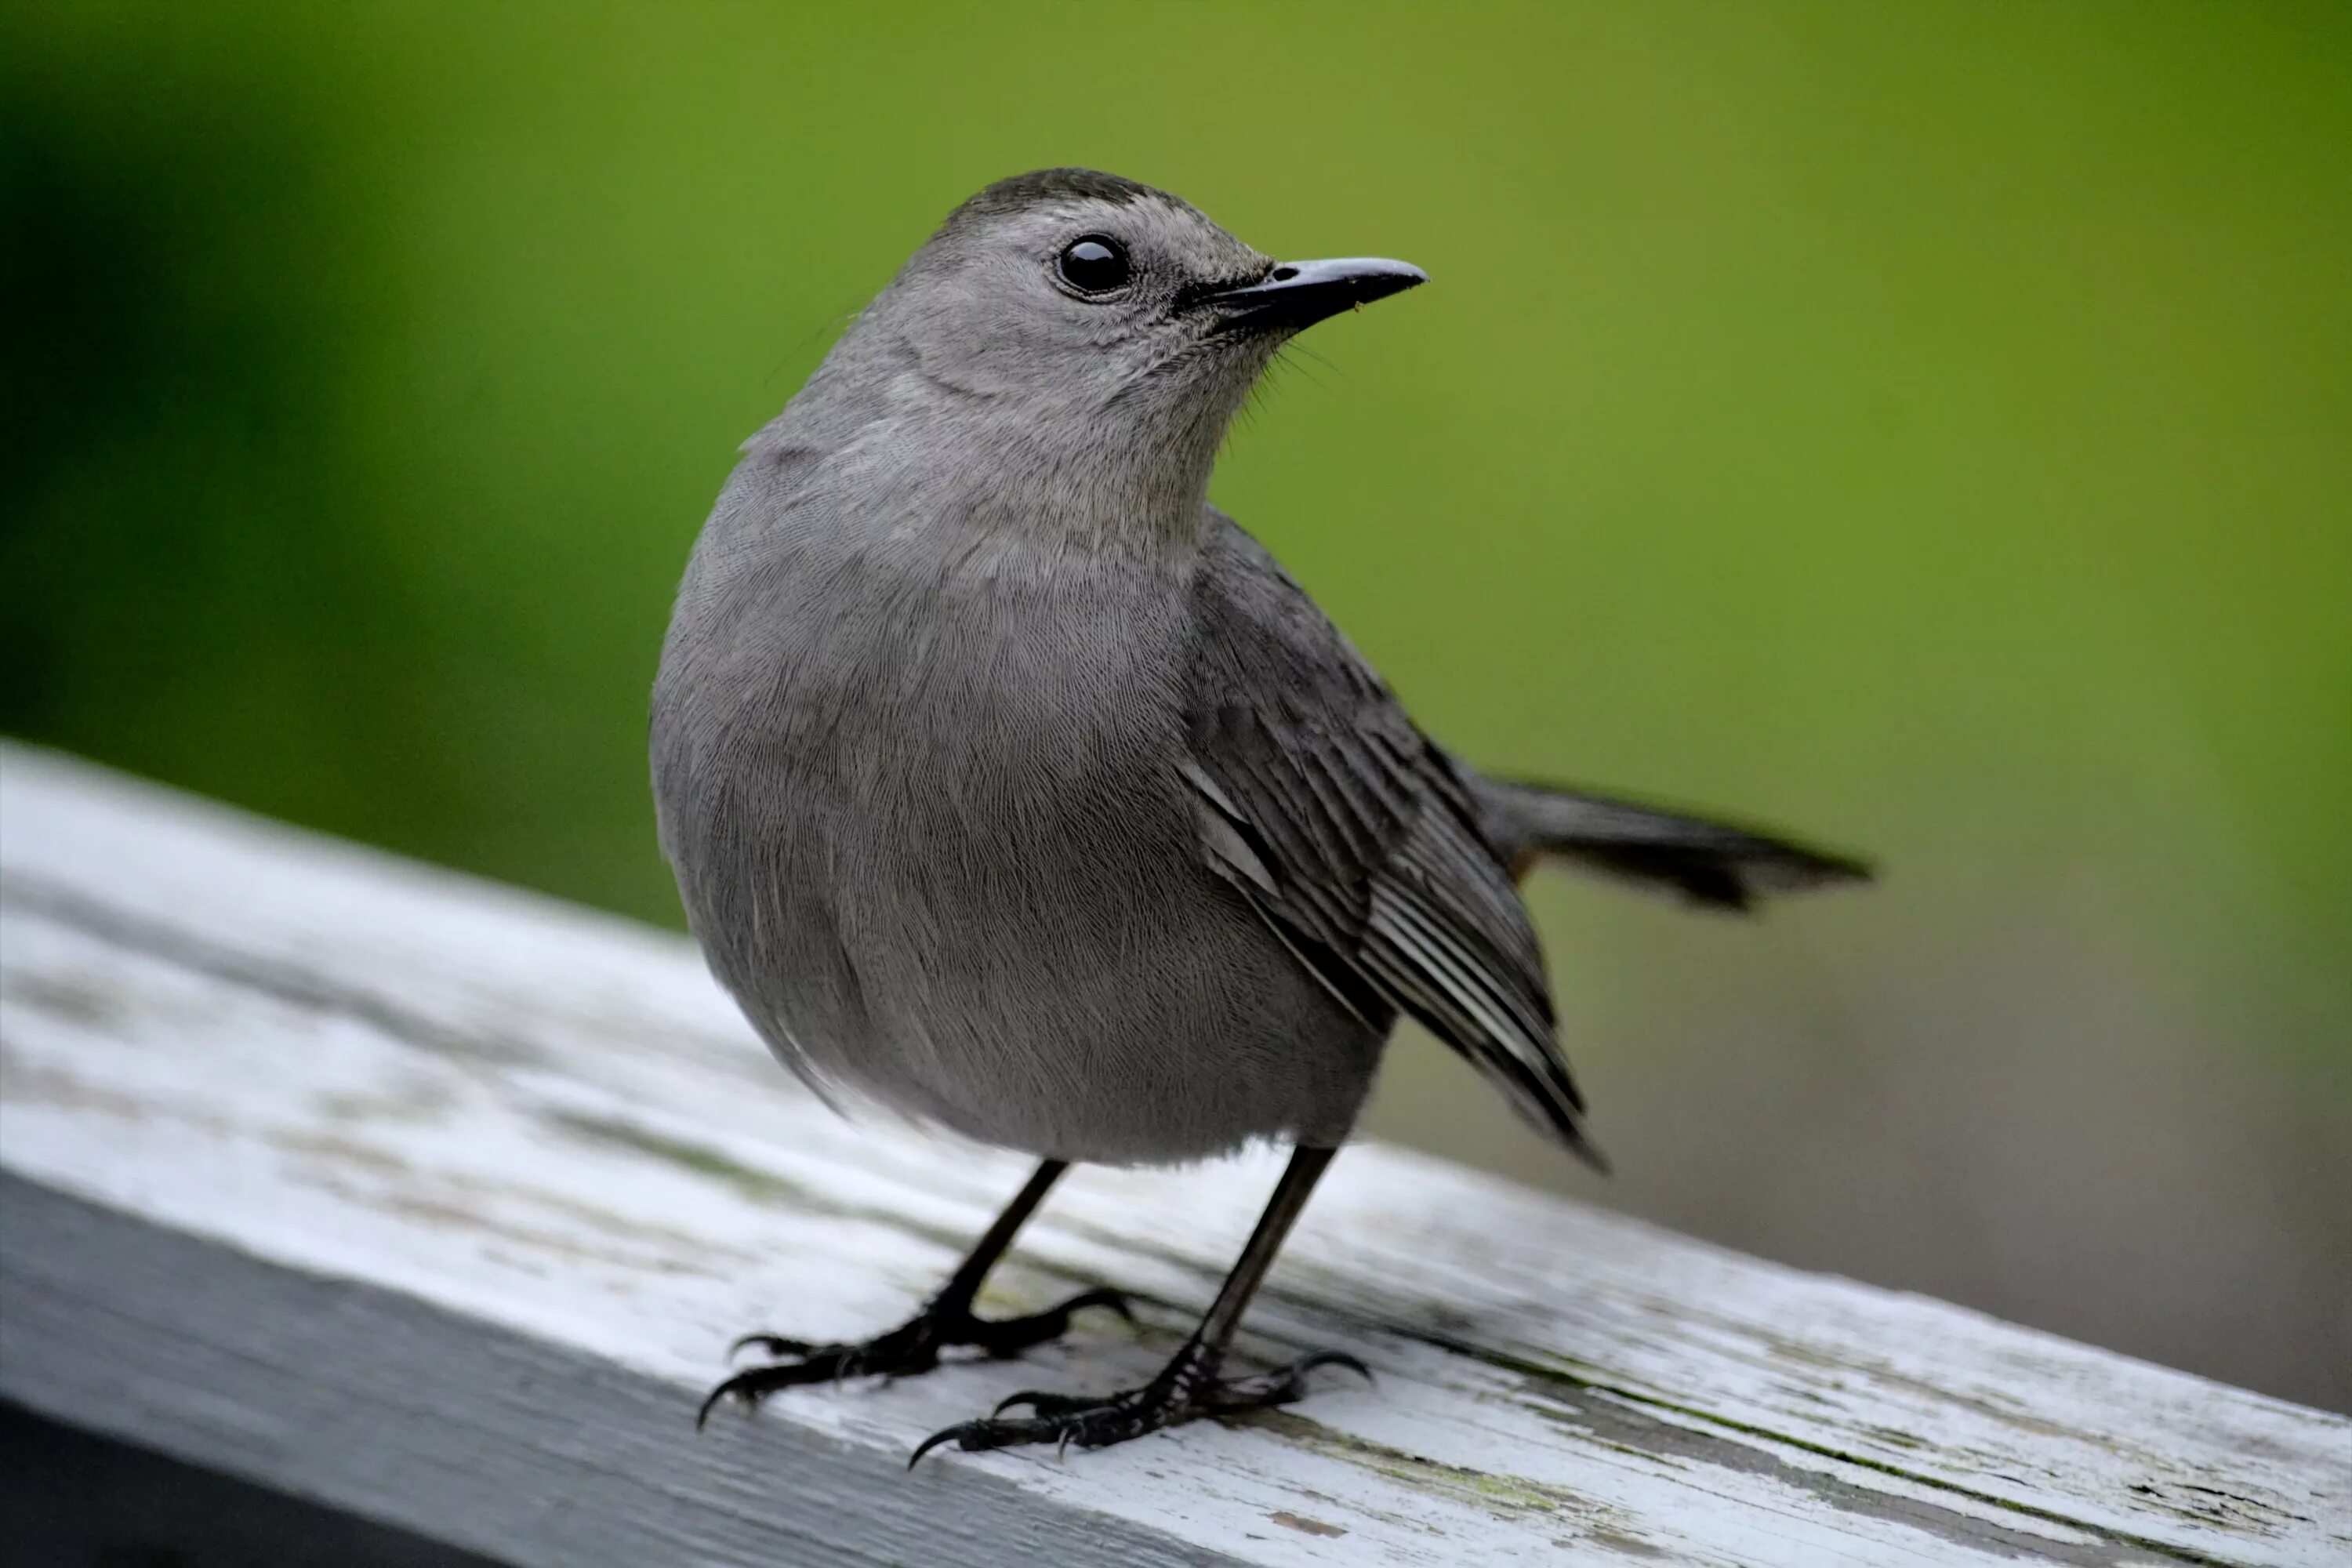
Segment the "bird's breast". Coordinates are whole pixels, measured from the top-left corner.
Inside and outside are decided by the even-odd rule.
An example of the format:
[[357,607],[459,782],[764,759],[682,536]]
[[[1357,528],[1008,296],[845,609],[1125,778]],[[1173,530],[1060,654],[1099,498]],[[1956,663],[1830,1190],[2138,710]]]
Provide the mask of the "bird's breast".
[[892,989],[1035,987],[1067,980],[1066,971],[1144,939],[1150,904],[1197,881],[1181,771],[1181,590],[1155,573],[1049,557],[1039,545],[986,538],[947,542],[916,530],[867,529],[852,537],[770,540],[770,560],[731,560],[715,591],[691,570],[680,605],[706,594],[686,635],[674,628],[656,701],[655,764],[666,841],[695,926],[730,984],[775,987],[779,970],[799,978],[828,1033],[883,1006],[857,975],[890,973]]

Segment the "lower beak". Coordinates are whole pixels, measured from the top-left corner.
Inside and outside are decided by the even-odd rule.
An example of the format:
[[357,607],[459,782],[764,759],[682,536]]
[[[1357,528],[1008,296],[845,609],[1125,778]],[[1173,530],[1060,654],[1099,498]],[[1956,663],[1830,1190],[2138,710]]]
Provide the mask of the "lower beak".
[[1407,262],[1378,258],[1349,258],[1279,263],[1263,280],[1246,287],[1223,290],[1211,297],[1223,316],[1219,330],[1244,327],[1295,331],[1345,310],[1403,291],[1426,281],[1426,273]]

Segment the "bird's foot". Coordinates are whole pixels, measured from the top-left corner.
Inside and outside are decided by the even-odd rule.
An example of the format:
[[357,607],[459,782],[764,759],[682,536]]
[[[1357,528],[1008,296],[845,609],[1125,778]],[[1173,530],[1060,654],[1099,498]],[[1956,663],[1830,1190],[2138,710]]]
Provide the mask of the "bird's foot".
[[765,1332],[744,1335],[730,1349],[730,1356],[754,1347],[773,1360],[732,1374],[711,1390],[697,1414],[698,1429],[720,1401],[733,1397],[749,1407],[777,1389],[866,1375],[894,1378],[925,1373],[938,1366],[943,1348],[973,1345],[992,1358],[1009,1358],[1065,1333],[1075,1312],[1089,1307],[1105,1308],[1133,1322],[1133,1314],[1124,1294],[1108,1288],[1085,1291],[1039,1313],[995,1321],[976,1317],[966,1303],[934,1300],[905,1325],[862,1343],[816,1343]]
[[[1189,1342],[1157,1377],[1141,1387],[1095,1399],[1031,1391],[1013,1394],[999,1404],[991,1416],[950,1426],[927,1437],[908,1458],[909,1469],[931,1448],[950,1443],[969,1451],[1041,1443],[1093,1447],[1111,1445],[1205,1416],[1225,1415],[1287,1405],[1307,1393],[1307,1374],[1319,1367],[1337,1364],[1370,1380],[1370,1372],[1352,1355],[1332,1351],[1317,1352],[1273,1372],[1231,1379],[1215,1377],[1221,1355],[1197,1342]],[[1003,1413],[1017,1405],[1028,1406],[1029,1415],[1007,1418]]]

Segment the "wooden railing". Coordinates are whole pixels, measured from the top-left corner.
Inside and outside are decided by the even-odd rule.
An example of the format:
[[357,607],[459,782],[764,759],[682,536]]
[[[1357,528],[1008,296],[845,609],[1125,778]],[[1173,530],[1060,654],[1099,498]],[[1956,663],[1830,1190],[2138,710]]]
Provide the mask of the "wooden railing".
[[1241,1349],[1266,1360],[1336,1345],[1375,1369],[1376,1387],[1336,1375],[1301,1407],[1087,1452],[905,1457],[918,1437],[1027,1385],[1112,1388],[1145,1379],[1205,1302],[1273,1180],[1271,1157],[1179,1173],[1080,1171],[1053,1196],[982,1302],[1014,1311],[1099,1281],[1137,1295],[1140,1327],[1093,1314],[1062,1346],[896,1384],[805,1390],[693,1430],[693,1408],[741,1329],[854,1337],[900,1320],[1024,1175],[1023,1161],[837,1119],[772,1065],[681,939],[247,817],[43,752],[0,752],[0,1399],[511,1564],[1622,1563],[2352,1563],[2352,1422],[2007,1325],[1944,1304],[1777,1267],[1386,1146],[1343,1153],[1254,1310]]

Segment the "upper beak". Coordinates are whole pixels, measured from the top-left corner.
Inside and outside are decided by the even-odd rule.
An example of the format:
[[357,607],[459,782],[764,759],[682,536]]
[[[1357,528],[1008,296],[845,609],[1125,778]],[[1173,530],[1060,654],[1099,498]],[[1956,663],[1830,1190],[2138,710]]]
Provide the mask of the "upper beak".
[[1349,308],[1395,294],[1426,281],[1426,273],[1407,262],[1378,258],[1346,258],[1278,263],[1261,282],[1210,295],[1223,315],[1221,328],[1252,325],[1295,331]]

